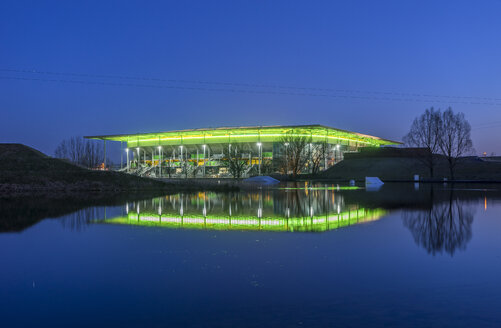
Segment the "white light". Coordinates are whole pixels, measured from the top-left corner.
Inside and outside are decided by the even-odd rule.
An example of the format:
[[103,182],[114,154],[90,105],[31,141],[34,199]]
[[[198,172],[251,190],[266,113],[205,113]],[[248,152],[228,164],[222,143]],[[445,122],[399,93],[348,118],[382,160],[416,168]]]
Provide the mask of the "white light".
[[138,153],[140,150],[139,146],[137,149]]
[[182,149],[183,147],[181,144],[180,148]]
[[203,146],[204,150],[206,147],[205,143]]
[[158,146],[158,149],[161,150],[161,146]]
[[260,143],[259,141],[257,144],[258,147],[261,147],[262,145],[261,141]]
[[287,146],[289,145],[289,144],[288,142],[283,145]]
[[340,147],[340,145],[335,146],[337,147],[338,150]]
[[127,148],[124,150],[127,152],[130,150]]

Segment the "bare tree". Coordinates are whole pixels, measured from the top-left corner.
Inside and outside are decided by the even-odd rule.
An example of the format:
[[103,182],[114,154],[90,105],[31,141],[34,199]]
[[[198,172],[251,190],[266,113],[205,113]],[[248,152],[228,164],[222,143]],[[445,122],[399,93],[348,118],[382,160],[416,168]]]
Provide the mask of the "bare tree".
[[436,164],[436,158],[435,154],[439,152],[440,148],[441,115],[440,110],[436,111],[433,107],[426,110],[422,115],[417,118],[415,118],[407,135],[403,139],[406,145],[413,147],[425,148],[424,152],[418,154],[418,159],[428,167],[430,175],[430,178],[433,178],[434,172],[434,167]]
[[261,174],[270,174],[276,172],[276,165],[274,165],[273,161],[269,159],[263,159],[261,165]]
[[232,176],[236,179],[240,179],[247,166],[246,162],[241,157],[241,151],[239,147],[235,146],[232,147],[228,146],[229,152],[228,150],[228,155],[226,159],[222,164],[226,167]]
[[311,142],[311,137],[303,136],[299,136],[293,131],[285,136],[280,138],[280,142],[286,147],[287,154],[286,159],[284,162],[289,170],[291,170],[294,177],[301,173],[304,169],[309,160],[309,145]]
[[454,179],[454,169],[461,158],[473,150],[473,145],[470,134],[472,128],[462,112],[455,114],[450,107],[442,113],[439,138],[439,145],[442,155],[446,156],[449,168],[451,181]]
[[94,168],[103,163],[104,155],[104,151],[102,145],[97,142],[98,141],[84,139],[81,137],[72,137],[62,141],[57,147],[55,151],[55,157],[69,160],[69,161],[78,165],[90,168]]
[[311,154],[311,172],[312,174],[316,174],[320,171],[320,167],[323,161],[324,163],[325,161],[329,151],[328,143],[324,141],[324,142],[319,143],[311,144],[310,148]]
[[187,178],[188,178],[189,170],[190,168],[188,162],[187,157],[183,160],[182,161],[181,166],[182,170],[182,174],[184,174],[184,177]]

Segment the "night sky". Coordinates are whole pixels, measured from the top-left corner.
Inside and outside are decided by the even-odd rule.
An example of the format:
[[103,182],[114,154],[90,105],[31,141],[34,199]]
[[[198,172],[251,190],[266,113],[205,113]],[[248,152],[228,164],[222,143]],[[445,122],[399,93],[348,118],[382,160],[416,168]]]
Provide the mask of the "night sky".
[[94,135],[164,131],[168,130],[222,126],[301,124],[322,124],[401,141],[415,117],[430,106],[464,112],[472,125],[472,136],[476,152],[500,153],[501,105],[501,0],[472,1],[234,1],[5,1],[0,1],[0,142],[20,142],[51,154],[62,139],[77,135]]

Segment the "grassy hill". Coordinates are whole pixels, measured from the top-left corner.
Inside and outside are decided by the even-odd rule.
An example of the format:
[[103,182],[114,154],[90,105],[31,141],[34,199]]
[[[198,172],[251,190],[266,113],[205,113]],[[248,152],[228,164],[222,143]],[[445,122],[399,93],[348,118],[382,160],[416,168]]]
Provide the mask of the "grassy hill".
[[50,157],[30,147],[20,144],[0,144],[0,194],[35,191],[59,192],[64,191],[125,191],[170,189],[173,185],[151,179],[142,178],[118,172],[89,170],[60,159]]
[[[416,154],[405,150],[391,149],[386,149],[372,150],[361,151],[360,153],[346,154],[345,159],[341,162],[318,175],[318,178],[324,179],[341,180],[351,180],[349,179],[361,180],[368,176],[375,176],[379,177],[384,181],[393,181],[412,180],[414,175],[417,174],[423,179],[430,179],[429,170],[416,156]],[[455,180],[501,181],[501,162],[487,162],[475,157],[464,157],[457,165],[455,172]],[[442,156],[436,155],[437,164],[435,168],[434,179],[441,180],[445,177],[449,179],[449,171],[446,159]]]

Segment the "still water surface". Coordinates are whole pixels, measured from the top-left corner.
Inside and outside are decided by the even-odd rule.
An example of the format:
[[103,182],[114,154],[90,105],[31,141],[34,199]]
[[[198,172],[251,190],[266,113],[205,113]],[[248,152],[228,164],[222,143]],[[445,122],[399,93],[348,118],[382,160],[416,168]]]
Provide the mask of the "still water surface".
[[300,184],[275,189],[246,192],[177,194],[148,199],[126,201],[117,206],[87,207],[62,216],[53,207],[63,206],[49,202],[41,205],[34,200],[24,199],[15,204],[2,202],[0,244],[0,327],[82,327],[97,326],[116,327],[224,327],[501,327],[501,186],[386,185],[377,192],[322,184],[306,189]]

